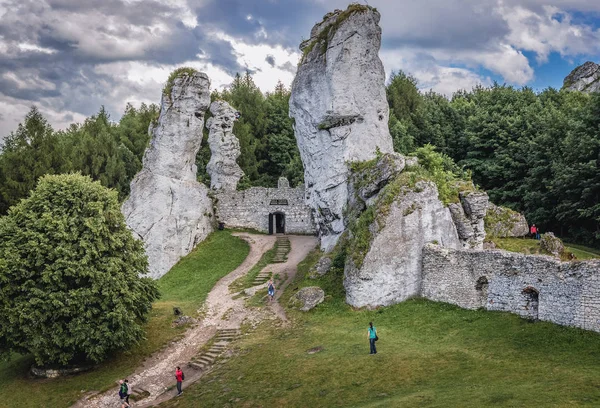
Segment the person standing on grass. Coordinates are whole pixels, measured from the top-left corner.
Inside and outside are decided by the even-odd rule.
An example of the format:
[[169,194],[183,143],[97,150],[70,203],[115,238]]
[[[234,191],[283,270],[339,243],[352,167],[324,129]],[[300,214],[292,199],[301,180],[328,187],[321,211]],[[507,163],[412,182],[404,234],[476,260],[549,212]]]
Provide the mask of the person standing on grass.
[[372,322],[369,323],[368,333],[368,337],[370,345],[370,354],[377,354],[375,343],[378,340],[377,331]]
[[275,289],[272,279],[270,279],[268,283],[268,291],[269,301],[272,302],[274,297]]
[[178,393],[177,396],[178,396],[182,395],[183,391],[182,390],[182,383],[184,379],[184,375],[180,367],[178,366],[177,365],[175,375],[177,383],[177,389]]
[[119,395],[121,404],[121,408],[129,408],[130,406],[127,400],[128,386],[126,382],[122,380],[119,381],[120,386],[119,391]]
[[537,228],[535,224],[533,224],[530,228],[530,234],[533,239],[536,239],[537,232]]

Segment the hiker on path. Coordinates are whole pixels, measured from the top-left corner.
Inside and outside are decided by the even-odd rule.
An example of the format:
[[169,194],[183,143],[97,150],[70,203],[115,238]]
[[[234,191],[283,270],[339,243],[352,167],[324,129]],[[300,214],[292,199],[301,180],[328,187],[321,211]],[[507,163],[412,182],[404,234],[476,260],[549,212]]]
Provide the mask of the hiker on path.
[[377,331],[372,322],[369,323],[368,333],[368,337],[370,345],[370,354],[377,354],[375,343],[378,340]]
[[178,393],[177,396],[179,396],[183,393],[182,388],[182,383],[184,379],[184,375],[180,367],[178,366],[177,365],[175,375],[177,383],[177,389]]
[[270,279],[268,283],[268,291],[269,301],[272,302],[274,297],[275,289],[272,279]]
[[119,380],[120,387],[119,392],[119,396],[121,404],[121,408],[129,408],[130,406],[128,402],[127,401],[128,390],[128,386],[126,382],[122,380]]
[[127,388],[126,399],[126,403],[129,404],[129,399],[132,392],[132,388],[128,381],[128,379],[125,379],[124,382],[126,384]]

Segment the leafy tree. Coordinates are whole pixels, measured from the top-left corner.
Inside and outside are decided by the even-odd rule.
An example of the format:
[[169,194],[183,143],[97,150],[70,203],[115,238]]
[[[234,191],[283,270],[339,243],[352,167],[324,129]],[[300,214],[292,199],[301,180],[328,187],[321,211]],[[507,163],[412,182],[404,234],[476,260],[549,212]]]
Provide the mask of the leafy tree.
[[31,196],[10,209],[8,216],[0,218],[0,350],[4,352],[32,353],[38,365],[82,363],[87,361],[99,362],[114,350],[127,348],[141,340],[144,335],[141,325],[158,294],[155,282],[139,275],[147,273],[147,259],[141,242],[135,239],[127,228],[120,210],[117,193],[81,174],[43,176]]

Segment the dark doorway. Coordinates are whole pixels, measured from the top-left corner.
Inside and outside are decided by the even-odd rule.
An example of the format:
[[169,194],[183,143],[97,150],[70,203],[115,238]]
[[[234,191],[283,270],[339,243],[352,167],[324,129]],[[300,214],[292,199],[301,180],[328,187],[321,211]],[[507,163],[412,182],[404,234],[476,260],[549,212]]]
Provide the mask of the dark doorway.
[[478,279],[476,283],[475,288],[478,294],[479,298],[480,305],[485,308],[487,304],[488,291],[488,287],[489,285],[487,277],[483,276]]
[[277,212],[279,213],[273,213],[269,214],[269,234],[285,234],[285,214]]
[[538,320],[539,298],[539,292],[535,288],[531,287],[527,287],[522,292],[524,304],[523,307],[524,311],[524,316],[532,320]]

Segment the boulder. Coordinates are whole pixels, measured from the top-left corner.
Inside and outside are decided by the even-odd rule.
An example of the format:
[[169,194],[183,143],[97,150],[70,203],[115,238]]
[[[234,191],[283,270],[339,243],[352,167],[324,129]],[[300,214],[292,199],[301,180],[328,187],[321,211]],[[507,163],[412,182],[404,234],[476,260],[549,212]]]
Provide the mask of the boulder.
[[150,127],[151,142],[144,156],[142,169],[131,182],[131,193],[121,208],[127,224],[137,237],[143,241],[148,256],[150,276],[156,279],[166,274],[179,259],[187,254],[213,231],[212,220],[212,202],[208,195],[208,190],[203,184],[196,182],[196,156],[201,144],[205,112],[210,102],[209,80],[205,73],[183,73],[176,77],[162,96],[160,114],[157,122]]
[[[344,286],[346,290],[346,302],[355,307],[390,305],[420,294],[422,267],[422,250],[425,244],[434,242],[442,246],[457,249],[462,247],[449,209],[439,200],[437,188],[433,182],[419,181],[412,187],[405,185],[390,204],[385,200],[378,200],[374,207],[375,220],[368,228],[372,237],[367,253],[362,260],[351,246],[344,270]],[[357,237],[350,236],[350,243],[356,242]]]
[[344,209],[348,199],[348,163],[373,159],[378,153],[393,153],[393,146],[388,127],[389,108],[386,97],[384,67],[378,55],[381,43],[380,15],[373,7],[351,4],[346,11],[337,10],[326,15],[323,20],[312,29],[310,38],[299,46],[303,53],[292,87],[290,101],[290,115],[295,121],[294,129],[304,168],[308,203],[311,207],[317,224],[323,250],[331,250],[345,229]]
[[487,213],[485,219],[485,228],[486,232],[489,236],[502,238],[509,237],[523,237],[529,235],[529,227],[526,218],[521,214],[508,208],[497,206],[490,202],[488,205]]
[[210,106],[210,111],[213,116],[207,120],[206,126],[209,130],[208,142],[211,150],[211,157],[207,165],[207,172],[211,178],[211,188],[215,190],[230,191],[236,191],[238,183],[244,173],[237,163],[237,159],[240,155],[240,145],[237,138],[233,133],[236,111],[225,101],[218,100],[213,102]]
[[302,311],[308,311],[312,309],[324,301],[324,291],[320,287],[315,286],[311,287],[305,287],[299,290],[290,300],[291,306],[298,308]]
[[600,65],[589,61],[574,69],[564,80],[563,88],[570,90],[574,90],[586,92],[600,92]]
[[549,233],[542,234],[540,242],[541,249],[546,251],[556,257],[560,257],[565,250],[563,242],[551,232],[547,232]]
[[[368,162],[356,163],[350,174],[349,193],[349,207],[361,210],[374,202],[379,192],[394,178],[405,168],[405,158],[401,155],[397,153],[388,153]],[[359,203],[354,203],[357,199]]]
[[316,279],[328,273],[332,265],[332,261],[330,257],[324,256],[310,269],[309,274],[310,278]]

